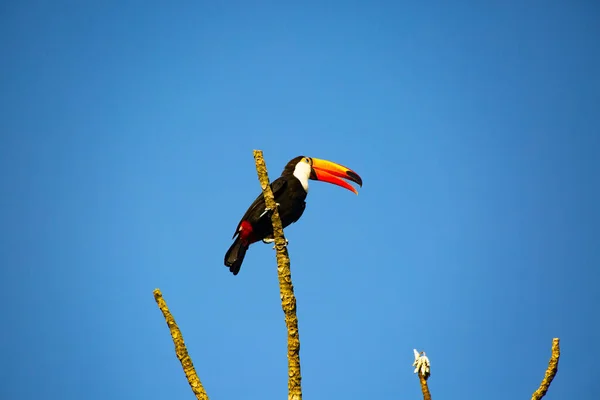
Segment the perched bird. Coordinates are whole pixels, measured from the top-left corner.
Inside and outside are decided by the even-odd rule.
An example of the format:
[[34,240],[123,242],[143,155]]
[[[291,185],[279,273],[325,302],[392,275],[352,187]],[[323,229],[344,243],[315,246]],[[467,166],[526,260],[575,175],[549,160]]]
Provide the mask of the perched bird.
[[[306,205],[305,201],[309,187],[309,180],[317,180],[337,185],[358,194],[357,190],[342,178],[350,180],[362,187],[362,180],[358,174],[346,167],[330,161],[303,156],[298,156],[287,163],[280,177],[270,184],[278,209],[282,224],[284,228],[295,222],[302,216]],[[260,240],[266,243],[273,243],[273,231],[271,219],[272,211],[266,208],[262,191],[245,213],[238,225],[233,236],[234,242],[225,254],[224,263],[235,276],[239,273],[246,252],[250,245]]]

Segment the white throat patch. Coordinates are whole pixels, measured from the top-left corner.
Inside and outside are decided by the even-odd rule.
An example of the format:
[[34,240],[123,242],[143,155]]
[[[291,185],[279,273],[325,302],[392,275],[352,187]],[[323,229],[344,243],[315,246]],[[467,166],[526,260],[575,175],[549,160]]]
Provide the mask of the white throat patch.
[[304,189],[308,194],[309,187],[309,183],[308,183],[312,168],[308,163],[303,162],[299,162],[296,166],[293,174],[301,183]]

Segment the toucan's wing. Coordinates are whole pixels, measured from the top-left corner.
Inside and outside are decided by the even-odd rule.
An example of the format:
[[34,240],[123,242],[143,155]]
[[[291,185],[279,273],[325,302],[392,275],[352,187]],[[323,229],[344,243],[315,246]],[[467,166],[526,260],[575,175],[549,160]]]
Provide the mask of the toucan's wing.
[[[264,212],[266,207],[263,193],[261,192],[254,201],[241,219],[237,226],[233,236],[234,238],[239,232],[240,226],[242,222],[251,218],[254,216],[258,217],[260,215]],[[280,194],[286,187],[288,182],[285,177],[279,177],[274,181],[270,184],[274,197],[277,198]]]

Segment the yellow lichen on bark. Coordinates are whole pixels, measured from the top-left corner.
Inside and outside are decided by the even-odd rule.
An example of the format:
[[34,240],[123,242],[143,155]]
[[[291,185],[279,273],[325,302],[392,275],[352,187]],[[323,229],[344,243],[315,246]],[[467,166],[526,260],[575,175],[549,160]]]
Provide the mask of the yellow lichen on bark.
[[192,360],[188,353],[182,334],[173,317],[159,289],[153,291],[155,300],[165,319],[170,331],[175,348],[176,355],[180,362],[184,371],[185,375],[192,390],[198,400],[207,400],[209,399],[194,368]]
[[266,207],[274,211],[272,217],[277,263],[278,276],[282,306],[284,313],[288,336],[288,400],[301,400],[302,396],[301,384],[300,361],[299,355],[300,349],[300,344],[298,328],[298,321],[296,313],[296,299],[294,294],[291,276],[290,262],[286,245],[282,224],[270,185],[267,171],[262,151],[258,150],[254,150],[254,155],[257,173],[264,195]]
[[419,370],[418,375],[419,377],[424,400],[431,400],[431,395],[428,387],[427,380]]
[[560,338],[554,338],[552,344],[551,357],[544,377],[538,389],[534,392],[532,396],[532,400],[538,400],[542,399],[547,392],[550,385],[556,374],[558,370],[558,366],[560,355]]

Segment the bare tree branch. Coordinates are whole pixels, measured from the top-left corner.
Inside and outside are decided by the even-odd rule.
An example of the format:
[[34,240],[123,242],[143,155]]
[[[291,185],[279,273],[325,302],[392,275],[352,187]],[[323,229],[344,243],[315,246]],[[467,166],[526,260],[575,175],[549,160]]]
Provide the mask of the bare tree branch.
[[269,182],[268,174],[263,156],[262,151],[258,150],[254,150],[254,155],[257,173],[264,195],[266,207],[273,210],[272,219],[278,269],[277,267],[282,306],[284,313],[288,336],[288,400],[302,400],[300,364],[300,359],[299,355],[300,345],[298,327],[298,321],[296,313],[296,299],[294,295],[290,266],[290,261],[287,249],[282,225],[278,210]]
[[427,380],[423,374],[419,371],[418,374],[420,382],[424,400],[431,400],[431,395],[428,387]]
[[532,396],[532,400],[539,400],[543,398],[547,392],[549,387],[555,376],[558,370],[558,366],[560,355],[560,338],[554,338],[552,344],[552,352],[550,360],[544,377],[538,389],[534,392]]
[[153,293],[155,300],[165,319],[170,331],[175,348],[176,355],[181,364],[189,384],[198,400],[207,400],[209,399],[194,368],[192,360],[188,353],[182,334],[163,297],[160,289],[155,289]]

